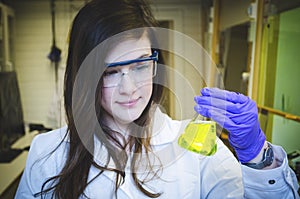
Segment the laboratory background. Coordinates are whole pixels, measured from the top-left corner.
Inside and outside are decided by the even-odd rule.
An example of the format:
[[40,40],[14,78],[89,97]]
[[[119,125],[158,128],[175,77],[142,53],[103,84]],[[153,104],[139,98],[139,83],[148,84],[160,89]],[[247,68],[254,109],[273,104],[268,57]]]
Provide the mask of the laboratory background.
[[[211,67],[210,78],[214,85],[233,91],[243,93],[257,102],[261,127],[265,133],[268,141],[282,146],[288,154],[289,163],[300,181],[300,77],[300,0],[172,0],[152,0],[151,4],[156,18],[162,28],[167,28],[183,34],[203,47],[213,62],[215,67]],[[63,79],[67,54],[69,33],[72,21],[79,10],[89,0],[0,0],[0,199],[7,199],[13,198],[25,165],[30,144],[35,135],[42,133],[64,126],[65,122],[63,102]],[[168,82],[175,92],[170,91],[164,103],[165,111],[175,119],[187,119],[193,116],[194,96],[204,86],[213,85],[203,81],[201,75],[197,74],[189,61],[182,56],[172,53],[165,52],[165,58],[168,65],[188,80],[193,92],[178,83],[175,73],[168,74]],[[186,42],[169,34],[167,43],[172,48],[179,48],[186,53],[195,53]],[[228,145],[228,136],[226,132],[222,132],[220,138]]]

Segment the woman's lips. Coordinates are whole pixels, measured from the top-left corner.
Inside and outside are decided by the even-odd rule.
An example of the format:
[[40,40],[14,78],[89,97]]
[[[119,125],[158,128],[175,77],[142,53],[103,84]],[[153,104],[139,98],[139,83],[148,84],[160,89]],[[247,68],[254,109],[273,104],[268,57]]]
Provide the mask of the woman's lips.
[[139,100],[139,99],[140,98],[128,101],[122,101],[116,102],[122,106],[127,107],[131,107],[135,105],[135,103],[136,105]]

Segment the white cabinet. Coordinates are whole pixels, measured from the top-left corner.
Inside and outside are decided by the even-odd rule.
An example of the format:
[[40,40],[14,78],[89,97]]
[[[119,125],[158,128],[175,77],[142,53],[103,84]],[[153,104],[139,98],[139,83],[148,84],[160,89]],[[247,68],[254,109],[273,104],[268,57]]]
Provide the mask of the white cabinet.
[[10,71],[14,70],[14,39],[15,31],[14,33],[15,27],[15,22],[14,11],[9,7],[1,3],[0,4],[0,71]]

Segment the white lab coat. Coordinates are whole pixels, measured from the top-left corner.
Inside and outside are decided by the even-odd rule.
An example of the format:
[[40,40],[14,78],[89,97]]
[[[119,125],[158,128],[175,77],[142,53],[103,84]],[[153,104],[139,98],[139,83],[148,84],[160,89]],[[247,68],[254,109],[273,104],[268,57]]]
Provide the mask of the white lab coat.
[[[160,179],[154,179],[147,184],[148,189],[152,191],[162,193],[159,198],[168,199],[185,199],[208,198],[217,199],[222,198],[251,198],[255,199],[262,198],[279,198],[277,199],[299,198],[297,193],[298,185],[295,175],[288,166],[286,155],[282,148],[278,146],[273,146],[276,156],[281,163],[280,167],[270,170],[255,170],[239,164],[239,163],[225,145],[218,138],[217,143],[218,147],[217,152],[213,156],[205,157],[185,150],[177,146],[177,139],[187,123],[186,121],[176,121],[171,119],[160,111],[156,111],[153,131],[154,133],[151,143],[155,152],[163,165],[163,171],[159,173]],[[68,139],[65,139],[53,154],[43,159],[43,157],[56,148],[61,141],[65,133],[67,128],[66,127],[47,133],[36,136],[32,143],[28,157],[25,170],[21,179],[15,198],[18,199],[25,199],[34,198],[34,194],[39,192],[43,183],[49,178],[58,174],[62,168],[66,159],[66,154],[68,147]],[[115,198],[114,192],[115,174],[112,172],[106,171],[86,187],[85,194],[92,199],[108,199]],[[148,198],[139,191],[134,185],[129,172],[126,172],[125,181],[118,190],[118,199],[137,199]],[[95,161],[100,164],[102,159],[104,148],[95,140]],[[89,176],[89,180],[98,174],[99,170],[91,166]],[[270,179],[276,182],[269,184]],[[142,172],[140,175],[144,176]]]

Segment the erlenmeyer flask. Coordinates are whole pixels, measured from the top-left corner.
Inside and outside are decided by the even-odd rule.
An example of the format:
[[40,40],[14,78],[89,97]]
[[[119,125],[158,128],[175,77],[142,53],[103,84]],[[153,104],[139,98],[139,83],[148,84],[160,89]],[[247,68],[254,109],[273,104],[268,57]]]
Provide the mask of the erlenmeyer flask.
[[185,129],[183,134],[179,137],[178,142],[179,146],[180,146],[190,151],[207,156],[213,155],[217,151],[216,136],[216,122],[208,120],[208,118],[206,118],[199,114],[197,114],[189,123]]

